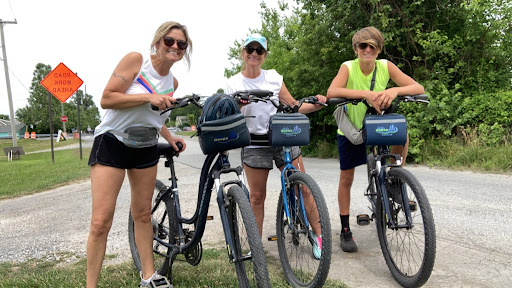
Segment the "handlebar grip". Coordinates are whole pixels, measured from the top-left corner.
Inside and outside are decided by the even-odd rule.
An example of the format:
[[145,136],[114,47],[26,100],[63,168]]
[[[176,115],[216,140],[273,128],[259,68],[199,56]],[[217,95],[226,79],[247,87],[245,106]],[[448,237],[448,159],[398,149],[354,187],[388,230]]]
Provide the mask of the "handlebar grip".
[[268,90],[254,89],[256,90],[249,90],[247,91],[248,93],[257,97],[273,96],[273,92]]
[[413,99],[414,98],[417,100],[428,100],[428,95],[426,94],[416,94],[418,95],[413,95]]
[[326,104],[330,106],[338,105],[339,104],[344,102],[349,101],[349,99],[343,98],[329,98],[328,100],[327,98]]

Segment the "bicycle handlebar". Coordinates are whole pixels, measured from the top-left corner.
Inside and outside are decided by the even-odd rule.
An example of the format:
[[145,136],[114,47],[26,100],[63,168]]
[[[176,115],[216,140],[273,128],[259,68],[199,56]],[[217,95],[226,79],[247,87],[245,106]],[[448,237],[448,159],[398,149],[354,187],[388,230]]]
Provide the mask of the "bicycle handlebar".
[[[428,95],[424,94],[419,94],[415,95],[408,95],[398,96],[396,97],[397,101],[397,103],[404,102],[414,102],[429,103],[428,99]],[[367,103],[364,99],[359,99],[337,98],[330,98],[327,100],[327,104],[331,106],[334,105],[357,104],[361,102]]]

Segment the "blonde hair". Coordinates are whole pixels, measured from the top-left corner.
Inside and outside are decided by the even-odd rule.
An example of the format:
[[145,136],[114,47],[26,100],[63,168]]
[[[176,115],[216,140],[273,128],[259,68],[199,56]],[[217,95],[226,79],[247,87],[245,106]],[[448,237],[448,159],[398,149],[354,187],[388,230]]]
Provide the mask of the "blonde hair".
[[374,27],[370,26],[361,29],[355,33],[352,39],[352,45],[355,52],[357,53],[357,45],[361,43],[367,43],[372,45],[377,48],[380,53],[384,47],[385,41],[382,32]]
[[173,29],[178,29],[182,31],[185,37],[188,44],[184,57],[187,65],[190,69],[190,55],[192,52],[192,41],[189,36],[186,26],[174,21],[163,22],[156,31],[153,39],[151,45],[151,53],[153,54],[157,51],[156,47],[158,43],[159,44],[161,39],[168,33]]

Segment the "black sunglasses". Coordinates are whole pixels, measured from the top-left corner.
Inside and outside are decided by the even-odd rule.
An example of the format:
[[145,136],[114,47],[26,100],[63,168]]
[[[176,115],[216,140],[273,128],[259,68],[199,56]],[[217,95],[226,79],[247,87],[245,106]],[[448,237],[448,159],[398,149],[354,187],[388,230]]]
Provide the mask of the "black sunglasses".
[[261,47],[255,48],[251,46],[247,46],[246,48],[245,46],[245,50],[246,50],[248,54],[252,54],[255,50],[258,55],[264,55],[262,54],[266,51],[265,49]]
[[171,47],[175,44],[173,43],[177,43],[177,45],[180,50],[184,50],[188,47],[188,43],[186,41],[180,40],[175,40],[174,38],[170,37],[163,37],[164,43],[166,46]]
[[365,50],[369,45],[370,49],[375,50],[376,48],[376,47],[370,44],[366,43],[360,43],[356,46],[360,49],[363,50]]

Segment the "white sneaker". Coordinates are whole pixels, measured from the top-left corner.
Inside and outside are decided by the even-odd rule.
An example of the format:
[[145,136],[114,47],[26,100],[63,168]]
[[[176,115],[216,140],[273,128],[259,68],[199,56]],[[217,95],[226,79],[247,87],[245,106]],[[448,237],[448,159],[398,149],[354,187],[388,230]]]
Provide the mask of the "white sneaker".
[[141,278],[140,286],[139,287],[162,288],[171,288],[173,287],[165,276],[160,275],[156,272],[148,279],[146,280],[142,278],[142,272],[140,272]]

